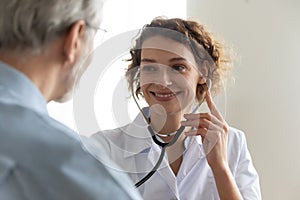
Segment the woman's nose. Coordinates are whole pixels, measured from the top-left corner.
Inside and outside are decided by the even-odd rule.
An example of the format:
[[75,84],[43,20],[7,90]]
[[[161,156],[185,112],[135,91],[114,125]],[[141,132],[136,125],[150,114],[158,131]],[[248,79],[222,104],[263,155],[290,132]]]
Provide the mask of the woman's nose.
[[158,81],[160,85],[161,83],[161,85],[166,87],[171,85],[173,84],[172,80],[172,76],[169,71],[168,68],[169,67],[163,67],[160,71],[158,75]]

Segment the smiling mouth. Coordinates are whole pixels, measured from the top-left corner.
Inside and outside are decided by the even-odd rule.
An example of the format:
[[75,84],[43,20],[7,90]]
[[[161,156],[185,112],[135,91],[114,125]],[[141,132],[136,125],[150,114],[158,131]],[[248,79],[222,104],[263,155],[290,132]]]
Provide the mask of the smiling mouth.
[[179,92],[174,93],[172,92],[165,93],[161,92],[154,92],[152,91],[150,92],[157,100],[162,101],[167,101],[171,100],[176,97],[177,94],[178,96]]

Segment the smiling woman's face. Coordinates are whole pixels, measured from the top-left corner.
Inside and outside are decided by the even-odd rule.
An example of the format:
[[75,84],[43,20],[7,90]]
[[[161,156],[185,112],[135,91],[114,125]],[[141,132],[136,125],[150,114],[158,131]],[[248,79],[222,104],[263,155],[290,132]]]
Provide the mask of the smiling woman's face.
[[180,43],[162,36],[155,36],[144,40],[142,47],[141,55],[140,78],[141,90],[147,103],[151,106],[158,104],[164,107],[165,110],[168,114],[175,113],[182,111],[189,112],[192,104],[196,97],[196,92],[197,84],[203,82],[198,71],[195,66],[196,66],[194,57],[189,48]]

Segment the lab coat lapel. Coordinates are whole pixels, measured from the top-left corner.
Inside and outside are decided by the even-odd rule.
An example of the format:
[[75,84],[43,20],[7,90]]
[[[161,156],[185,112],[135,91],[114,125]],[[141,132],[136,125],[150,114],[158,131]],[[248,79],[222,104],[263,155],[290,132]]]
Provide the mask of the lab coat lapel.
[[[178,190],[176,177],[172,171],[169,165],[166,155],[165,156],[157,172],[167,184],[176,196],[178,197],[179,193]],[[153,144],[153,148],[155,151],[155,153],[149,155],[148,159],[150,160],[153,166],[154,167],[158,160],[161,152],[161,148],[157,145],[154,142]]]
[[188,138],[191,140],[187,146],[186,152],[183,158],[183,161],[180,167],[177,177],[181,179],[182,179],[191,171],[194,166],[196,166],[197,162],[199,162],[205,155],[204,151],[202,147],[202,143],[200,135],[195,137],[193,136]]
[[150,148],[152,144],[151,139],[151,135],[147,130],[147,125],[142,119],[140,115],[134,120],[134,122],[130,124],[122,130],[123,134],[127,134],[128,136],[124,142],[124,149],[126,149],[126,151],[124,151],[124,156],[125,158],[131,156],[133,156],[143,151],[148,148]]
[[[135,168],[141,172],[143,171],[147,173],[155,166],[159,158],[161,151],[161,147],[154,143],[152,139],[150,134],[147,129],[147,124],[144,120],[142,115],[140,113],[133,122],[123,130],[126,134],[130,134],[131,139],[126,141],[126,148],[129,151],[124,152],[124,156],[127,157],[133,156],[140,161],[135,163],[138,164]],[[157,172],[163,179],[178,198],[179,198],[179,194],[177,186],[177,182],[176,177],[169,166],[167,159],[165,157]],[[143,154],[148,156],[144,158],[140,157],[139,153]],[[139,162],[143,160],[145,162]]]

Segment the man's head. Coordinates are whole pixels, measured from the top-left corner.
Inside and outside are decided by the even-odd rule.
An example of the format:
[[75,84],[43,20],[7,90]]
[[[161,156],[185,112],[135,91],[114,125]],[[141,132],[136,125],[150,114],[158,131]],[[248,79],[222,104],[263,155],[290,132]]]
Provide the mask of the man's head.
[[[48,101],[53,100],[59,101],[65,98],[65,94],[71,91],[75,81],[83,72],[81,65],[85,60],[93,48],[93,39],[97,28],[100,25],[103,5],[103,0],[8,0],[1,0],[0,5],[0,54],[5,55],[6,58],[17,58],[24,61],[21,67],[15,66],[17,68],[28,76],[39,88],[41,83],[36,83],[31,67],[25,65],[33,64],[33,61],[43,57],[44,62],[39,64],[39,70],[48,73],[51,66],[57,68],[55,71],[53,68],[48,76],[58,75],[51,79],[52,88],[48,88],[47,92],[42,91]],[[48,63],[52,64],[47,67],[46,67]]]

